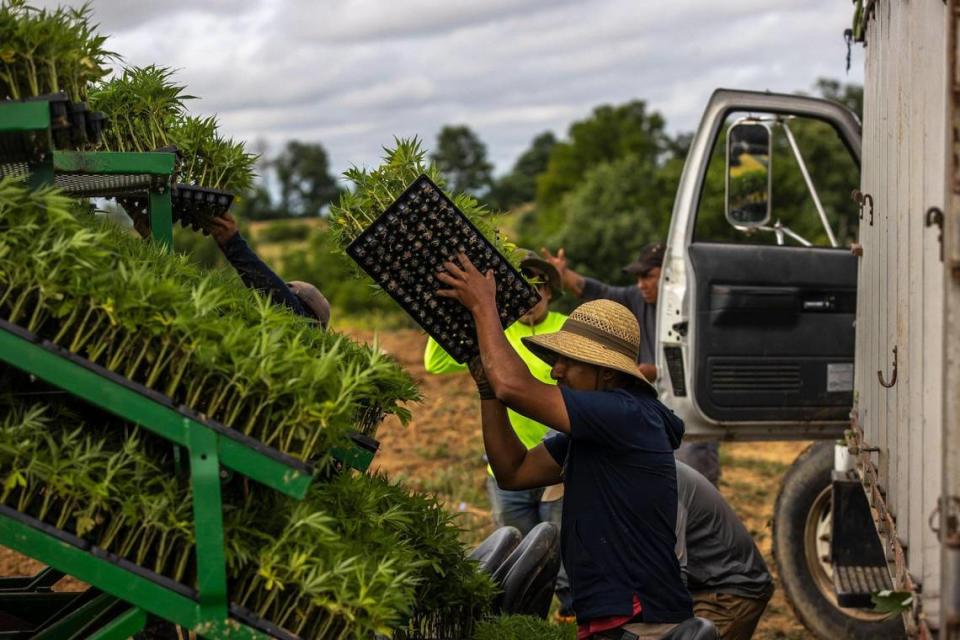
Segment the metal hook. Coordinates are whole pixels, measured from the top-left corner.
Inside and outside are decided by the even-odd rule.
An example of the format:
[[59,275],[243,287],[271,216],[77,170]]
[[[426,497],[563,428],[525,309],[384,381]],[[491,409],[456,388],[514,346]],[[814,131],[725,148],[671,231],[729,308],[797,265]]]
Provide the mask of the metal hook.
[[892,350],[894,358],[893,359],[892,374],[889,384],[884,379],[883,371],[878,370],[877,374],[879,382],[884,388],[891,388],[897,383],[898,365],[898,349],[895,345]]
[[939,258],[942,263],[943,259],[943,235],[944,215],[942,210],[937,207],[930,207],[925,214],[925,226],[928,227],[935,225],[939,227],[938,242],[940,247],[939,250]]
[[858,189],[853,189],[851,193],[851,197],[854,202],[858,205],[858,216],[861,221],[863,218],[863,196],[862,192]]
[[863,221],[864,215],[864,209],[865,205],[869,205],[869,225],[873,226],[874,215],[873,214],[873,199],[871,195],[862,192],[858,189],[854,189],[851,193],[851,197],[858,206],[859,210],[859,219]]

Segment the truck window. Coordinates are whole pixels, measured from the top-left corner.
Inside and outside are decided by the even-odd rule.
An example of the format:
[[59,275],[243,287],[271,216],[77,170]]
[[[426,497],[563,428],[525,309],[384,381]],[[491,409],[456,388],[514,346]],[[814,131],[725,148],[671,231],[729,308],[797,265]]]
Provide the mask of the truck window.
[[[777,222],[815,246],[830,247],[830,242],[785,131],[784,124],[792,133],[839,246],[847,247],[857,238],[858,209],[850,193],[860,185],[859,168],[834,129],[827,123],[809,118],[791,117],[778,120],[772,115],[736,113],[728,118],[714,145],[697,213],[694,241],[773,245],[778,244],[777,234],[770,230]],[[773,134],[771,218],[767,229],[739,230],[731,225],[725,217],[725,184],[727,131],[732,123],[748,115],[768,121]],[[800,247],[800,242],[785,234],[784,245]]]

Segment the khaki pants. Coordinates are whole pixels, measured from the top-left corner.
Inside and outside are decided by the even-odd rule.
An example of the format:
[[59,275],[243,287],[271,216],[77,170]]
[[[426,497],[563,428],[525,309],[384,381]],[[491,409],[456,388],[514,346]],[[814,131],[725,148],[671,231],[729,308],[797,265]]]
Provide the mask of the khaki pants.
[[693,593],[695,615],[712,621],[719,632],[722,640],[750,640],[770,597],[750,598],[726,593],[704,592]]

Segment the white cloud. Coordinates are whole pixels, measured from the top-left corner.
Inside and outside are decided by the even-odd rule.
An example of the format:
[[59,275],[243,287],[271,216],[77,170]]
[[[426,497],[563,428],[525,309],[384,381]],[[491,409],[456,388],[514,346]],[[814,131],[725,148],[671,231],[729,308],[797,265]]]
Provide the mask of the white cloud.
[[587,116],[595,106],[643,99],[664,115],[671,131],[693,130],[712,90],[719,87],[792,91],[809,89],[818,76],[861,82],[862,56],[854,56],[854,72],[845,76],[842,30],[849,25],[853,7],[835,0],[756,0],[641,2],[632,0],[181,0],[147,1],[93,0],[95,16],[112,36],[109,44],[132,64],[156,63],[180,69],[177,77],[202,99],[193,107],[201,113],[217,113],[229,135],[268,142],[275,149],[291,137],[323,143],[338,171],[352,164],[374,164],[395,135],[420,135],[429,147],[443,124],[466,123],[479,134],[499,170],[507,170],[536,134],[549,129],[563,136],[572,122]]

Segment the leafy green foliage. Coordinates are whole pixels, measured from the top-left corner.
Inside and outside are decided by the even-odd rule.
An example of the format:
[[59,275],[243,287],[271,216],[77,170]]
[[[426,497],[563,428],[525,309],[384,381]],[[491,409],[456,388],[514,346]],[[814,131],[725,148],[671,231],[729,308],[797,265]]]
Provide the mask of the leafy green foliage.
[[564,196],[576,189],[587,172],[598,165],[631,155],[635,156],[644,171],[654,171],[659,165],[662,155],[669,146],[663,118],[656,112],[648,112],[645,102],[637,100],[618,106],[605,105],[596,108],[589,118],[573,123],[569,130],[569,140],[559,142],[552,147],[546,171],[537,178],[537,223],[540,233],[547,236],[555,234],[563,227],[564,219],[562,204]]
[[170,448],[133,428],[112,429],[100,422],[91,423],[74,410],[52,402],[29,404],[10,397],[0,398],[0,467],[4,475],[0,503],[95,542],[99,547],[177,580],[189,579],[195,570],[191,553],[194,542],[192,522],[192,503],[189,491],[172,479]]
[[[400,636],[411,638],[449,638],[467,635],[475,622],[488,613],[495,593],[492,582],[466,557],[451,518],[431,496],[413,493],[381,476],[344,475],[324,485],[316,485],[300,505],[284,498],[269,509],[276,529],[266,528],[266,538],[285,536],[284,543],[268,546],[258,554],[259,571],[238,585],[238,593],[250,593],[252,597],[240,603],[271,616],[269,608],[263,608],[275,586],[286,592],[290,584],[311,597],[305,611],[318,604],[317,590],[330,589],[339,582],[334,572],[332,585],[310,577],[317,563],[329,580],[331,572],[323,565],[333,565],[325,556],[337,550],[337,539],[343,547],[340,558],[354,556],[347,564],[358,574],[350,578],[358,583],[373,582],[359,590],[370,618],[369,627],[383,634],[396,627]],[[357,599],[349,596],[338,599],[348,618],[360,618],[347,607]],[[300,524],[308,519],[324,526],[304,529]],[[375,582],[389,580],[389,588],[381,590]],[[309,621],[313,613],[304,613],[302,618]],[[304,628],[317,628],[313,621]],[[329,637],[318,632],[316,637]]]
[[[455,630],[455,635],[430,635],[426,637],[467,637],[476,621],[488,614],[494,593],[493,583],[466,556],[451,519],[431,497],[410,492],[385,478],[346,474],[313,486],[302,503],[254,485],[248,492],[238,483],[226,486],[224,519],[227,567],[231,600],[305,638],[367,638],[374,633],[390,634],[397,627],[413,637],[429,622],[433,629]],[[132,428],[79,403],[70,407],[54,402],[30,404],[12,397],[0,398],[0,503],[76,534],[109,551],[176,580],[192,585],[196,579],[192,500],[185,479],[176,477],[167,442]]]
[[0,98],[22,99],[62,91],[66,92],[71,100],[78,102],[86,100],[88,85],[103,78],[111,70],[105,66],[118,56],[104,48],[106,37],[97,34],[97,25],[91,24],[91,9],[88,3],[76,8],[59,7],[53,10],[35,8],[23,0],[4,0],[0,5]]
[[293,216],[318,216],[325,207],[336,200],[341,191],[336,180],[330,173],[328,155],[321,144],[304,143],[294,140],[287,143],[283,152],[273,159],[272,164],[280,189],[280,208]]
[[92,109],[104,112],[110,119],[110,126],[103,131],[102,142],[105,149],[122,152],[131,151],[150,151],[170,144],[169,132],[186,111],[186,101],[195,98],[184,93],[186,87],[173,82],[173,70],[153,65],[143,67],[127,67],[119,75],[108,81],[99,84],[90,91],[89,100]]
[[435,149],[430,158],[436,165],[445,182],[453,192],[477,195],[492,184],[492,165],[487,159],[486,147],[476,134],[466,125],[452,126],[443,126],[438,135]]
[[556,143],[556,139],[552,132],[547,131],[534,138],[530,147],[518,158],[510,172],[496,180],[483,198],[495,210],[505,211],[520,205],[533,202],[536,196],[536,185],[537,177],[546,171],[551,151]]
[[577,636],[576,626],[572,624],[555,625],[537,617],[516,615],[510,615],[494,618],[478,624],[472,640],[575,640]]
[[311,232],[311,226],[305,223],[297,220],[281,220],[272,223],[264,227],[259,233],[258,240],[263,242],[272,243],[301,242],[307,240]]
[[[436,164],[427,165],[419,138],[407,139],[395,139],[395,148],[385,148],[384,162],[376,169],[370,170],[353,167],[344,173],[345,177],[353,183],[354,189],[341,195],[339,203],[331,207],[330,214],[331,228],[339,245],[344,248],[351,242],[384,211],[420,174],[425,174],[443,190],[446,185]],[[519,256],[515,254],[515,246],[502,239],[488,211],[472,196],[465,193],[446,193],[460,210],[498,250],[515,264],[519,264]]]
[[167,254],[159,246],[138,241],[114,225],[79,220],[69,211],[69,201],[54,190],[28,191],[14,179],[4,179],[0,185],[0,315],[108,369],[154,389],[264,443],[307,460],[318,459],[354,425],[355,416],[368,407],[409,418],[404,402],[418,398],[413,382],[394,360],[372,347],[358,345],[335,333],[325,332],[241,285],[233,274],[203,273],[181,256]]
[[666,237],[670,220],[672,191],[664,187],[663,170],[651,171],[633,154],[618,160],[600,165],[587,174],[579,187],[570,193],[566,201],[567,223],[556,241],[549,244],[564,247],[568,255],[585,262],[579,268],[582,273],[609,281],[623,280],[622,267],[638,255],[640,248],[649,242]]
[[95,87],[90,94],[90,107],[103,112],[114,124],[103,137],[102,148],[109,151],[149,151],[173,145],[177,148],[179,159],[176,180],[180,183],[238,193],[252,189],[257,156],[246,152],[244,143],[220,136],[216,118],[192,116],[187,113],[185,103],[194,96],[184,95],[184,86],[174,83],[172,69],[152,66],[126,68],[123,73]]

